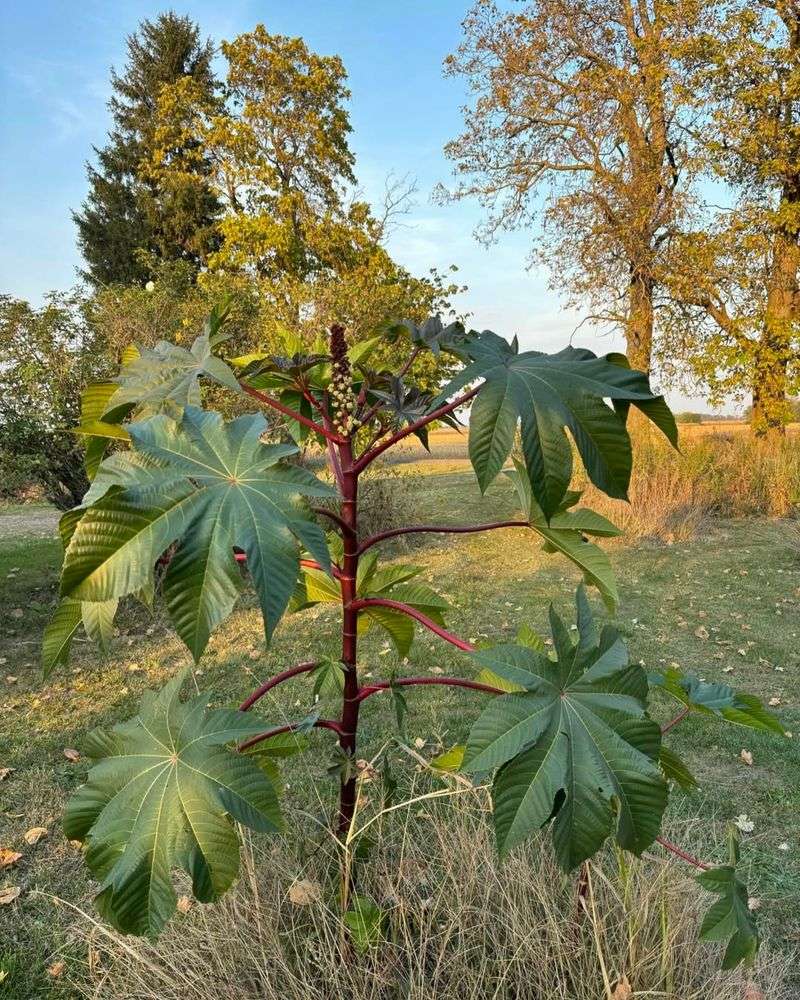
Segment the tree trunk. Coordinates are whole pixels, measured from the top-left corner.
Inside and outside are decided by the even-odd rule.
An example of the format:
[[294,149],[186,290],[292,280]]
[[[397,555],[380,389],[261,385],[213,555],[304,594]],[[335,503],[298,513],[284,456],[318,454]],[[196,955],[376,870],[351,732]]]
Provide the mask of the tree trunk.
[[775,234],[763,329],[754,369],[752,429],[760,437],[783,435],[788,417],[787,390],[787,372],[794,334],[797,327],[798,268],[800,268],[800,251],[796,233],[781,229]]
[[633,273],[629,291],[628,313],[625,332],[627,347],[627,357],[632,368],[649,373],[651,362],[654,316],[653,303],[653,279]]

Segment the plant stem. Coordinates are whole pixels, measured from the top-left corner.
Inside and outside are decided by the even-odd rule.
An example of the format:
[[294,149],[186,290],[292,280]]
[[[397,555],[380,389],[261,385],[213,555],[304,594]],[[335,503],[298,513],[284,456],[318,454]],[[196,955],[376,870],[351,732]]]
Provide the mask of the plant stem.
[[682,720],[688,716],[690,712],[690,708],[687,706],[668,722],[661,726],[661,734],[663,735],[679,724]]
[[504,690],[496,687],[467,679],[448,677],[432,677],[425,676],[419,677],[398,678],[393,681],[384,681],[362,686],[359,695],[359,701],[362,701],[376,693],[400,686],[412,686],[439,685],[464,688],[492,694],[506,694]]
[[396,610],[414,619],[435,634],[463,651],[470,652],[474,651],[475,647],[437,624],[425,615],[409,605],[393,600],[381,598],[365,598],[354,602],[353,607],[357,610],[379,606]]
[[338,525],[344,535],[346,533],[351,533],[351,529],[340,516],[330,509],[323,507],[316,506],[311,508],[313,512],[328,518]]
[[[271,729],[255,736],[239,744],[238,749],[241,752],[265,740],[284,733],[292,732],[300,728],[304,725],[302,721],[287,724]],[[331,730],[341,735],[341,726],[336,720],[322,719],[318,719],[314,724],[314,728],[322,728]]]
[[243,391],[265,404],[304,425],[323,437],[336,443],[341,443],[344,439],[339,436],[328,431],[321,425],[288,407],[272,397],[240,381],[240,386]]
[[392,529],[379,533],[364,540],[359,547],[359,554],[363,554],[367,549],[380,542],[395,537],[413,533],[451,533],[456,534],[473,533],[505,528],[521,527],[530,528],[529,521],[513,520],[508,520],[475,525],[419,525]]
[[[343,532],[344,552],[340,580],[343,611],[342,642],[342,662],[344,669],[344,684],[339,745],[343,752],[352,759],[355,755],[359,708],[359,684],[357,670],[357,629],[358,611],[356,605],[356,583],[359,557],[357,535],[358,472],[354,467],[351,441],[338,445],[342,471],[342,497],[341,519],[345,528]],[[355,775],[341,779],[338,825],[338,831],[341,836],[346,836],[352,821],[355,808],[357,789]]]
[[705,862],[685,851],[662,836],[656,836],[656,842],[673,854],[688,863],[703,870],[708,870],[713,866]]
[[310,671],[317,666],[319,661],[308,661],[299,664],[292,668],[285,670],[269,679],[255,690],[239,707],[239,711],[247,711],[261,698],[272,689],[287,680],[291,678]]
[[401,440],[425,426],[452,412],[475,396],[481,387],[477,386],[452,401],[444,404],[435,410],[397,431],[388,438],[361,456],[354,466],[356,472],[360,472],[386,450]]

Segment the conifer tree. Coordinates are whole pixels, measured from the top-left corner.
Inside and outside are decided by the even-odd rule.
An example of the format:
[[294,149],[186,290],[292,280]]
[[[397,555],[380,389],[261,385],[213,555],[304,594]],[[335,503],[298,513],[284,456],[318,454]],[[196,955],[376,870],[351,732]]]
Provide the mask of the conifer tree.
[[[90,192],[80,211],[74,213],[79,242],[86,264],[83,274],[93,285],[145,281],[148,277],[147,259],[201,261],[214,242],[214,222],[218,207],[210,187],[200,182],[167,189],[146,169],[152,155],[154,115],[162,87],[188,77],[207,101],[213,101],[216,87],[211,65],[214,50],[210,40],[202,41],[199,27],[189,18],[168,11],[153,21],[144,20],[127,42],[128,60],[123,74],[111,73],[113,93],[108,105],[113,121],[106,145],[97,151],[97,166],[87,165]],[[193,158],[195,179],[204,177],[208,166],[202,156]]]

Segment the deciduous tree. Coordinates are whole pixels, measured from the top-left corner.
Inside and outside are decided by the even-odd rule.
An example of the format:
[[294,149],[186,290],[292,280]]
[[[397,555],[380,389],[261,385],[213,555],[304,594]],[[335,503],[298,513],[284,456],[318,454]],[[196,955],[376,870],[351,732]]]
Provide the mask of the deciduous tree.
[[678,84],[673,54],[681,49],[699,14],[694,0],[672,3],[649,0],[538,0],[509,12],[490,2],[476,2],[464,21],[464,39],[456,54],[446,60],[446,72],[466,78],[474,99],[465,110],[465,131],[445,147],[461,180],[451,197],[477,197],[488,211],[480,235],[489,241],[501,230],[538,225],[531,259],[548,264],[553,286],[566,292],[573,304],[588,305],[595,320],[611,323],[625,332],[630,363],[649,371],[659,270],[670,250],[670,239],[685,210],[693,164],[680,127],[688,106]]
[[730,393],[752,393],[754,430],[761,435],[781,433],[789,413],[786,393],[797,392],[800,376],[800,292],[797,285],[800,257],[800,5],[794,0],[757,1],[712,4],[714,19],[710,30],[694,40],[693,91],[704,110],[706,125],[697,135],[709,173],[733,186],[733,203],[720,210],[710,209],[676,242],[671,274],[665,276],[676,301],[667,318],[663,351],[666,361],[689,361],[695,376],[718,398]]

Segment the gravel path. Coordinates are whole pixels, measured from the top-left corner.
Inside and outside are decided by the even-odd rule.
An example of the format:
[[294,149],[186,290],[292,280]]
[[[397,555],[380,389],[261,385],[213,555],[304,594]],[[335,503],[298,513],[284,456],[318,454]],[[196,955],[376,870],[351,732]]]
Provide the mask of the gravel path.
[[37,506],[31,506],[30,511],[16,506],[12,511],[5,512],[0,507],[0,539],[6,539],[22,537],[53,537],[56,533],[60,513],[56,509]]

